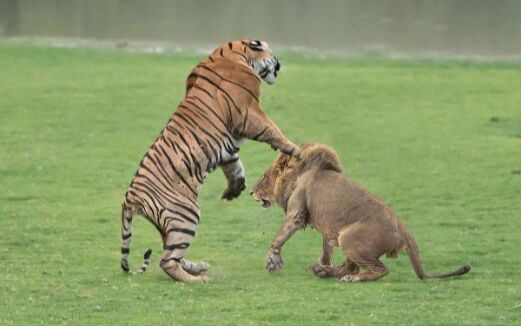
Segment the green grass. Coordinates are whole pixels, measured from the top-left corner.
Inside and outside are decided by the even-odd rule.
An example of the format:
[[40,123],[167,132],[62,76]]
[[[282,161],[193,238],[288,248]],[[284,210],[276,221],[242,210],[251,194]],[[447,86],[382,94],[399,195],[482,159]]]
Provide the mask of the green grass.
[[[189,259],[210,261],[210,284],[181,284],[171,281],[158,266],[162,241],[152,225],[140,218],[135,219],[131,266],[139,267],[145,247],[154,249],[150,270],[143,276],[126,276],[119,270],[120,202],[140,159],[183,97],[185,77],[199,58],[188,55],[150,55],[78,49],[53,49],[0,43],[0,279],[0,324],[177,324],[294,324],[299,325],[334,324],[519,324],[521,320],[521,233],[521,176],[510,171],[521,167],[521,65],[510,63],[475,63],[460,61],[401,61],[371,58],[327,60],[282,56],[285,68],[277,86],[263,86],[262,106],[290,139],[296,142],[320,141],[334,146],[342,159],[348,175],[391,204],[416,236],[427,271],[447,271],[468,262],[474,268],[468,276],[444,281],[422,282],[414,276],[406,254],[395,260],[383,258],[392,273],[376,283],[348,284],[315,278],[307,267],[320,256],[321,235],[310,229],[295,235],[283,250],[285,265],[280,275],[270,278],[264,270],[265,255],[283,215],[278,207],[265,212],[247,194],[230,203],[218,200],[226,182],[219,170],[209,176],[200,196],[202,216],[199,232],[188,253]],[[250,187],[277,154],[267,146],[248,141],[241,150]],[[334,259],[339,263],[343,257],[337,252]]]

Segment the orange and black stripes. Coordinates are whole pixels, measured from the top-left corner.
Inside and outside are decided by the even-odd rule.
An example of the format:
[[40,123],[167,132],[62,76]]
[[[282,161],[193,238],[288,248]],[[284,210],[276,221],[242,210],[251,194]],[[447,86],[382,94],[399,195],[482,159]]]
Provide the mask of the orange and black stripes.
[[[195,67],[187,79],[185,97],[160,134],[145,154],[125,195],[122,212],[121,244],[121,268],[129,273],[128,256],[130,251],[132,216],[138,214],[146,216],[161,234],[164,251],[160,265],[167,274],[182,281],[197,279],[196,275],[208,268],[206,263],[193,263],[185,259],[184,255],[195,235],[200,216],[197,200],[199,189],[208,174],[220,166],[228,181],[228,186],[222,197],[229,200],[238,196],[245,187],[245,177],[242,163],[237,155],[241,142],[246,138],[267,142],[274,148],[283,148],[287,151],[294,151],[294,145],[287,140],[273,123],[260,109],[259,102],[261,79],[253,68],[258,60],[261,67],[268,62],[278,62],[263,42],[241,40],[222,44],[212,55]],[[146,270],[151,253],[147,251],[140,272]]]
[[[161,261],[161,266],[165,267],[173,261],[181,263],[185,250],[189,247],[191,240],[195,235],[199,219],[197,196],[199,187],[204,181],[207,174],[226,161],[225,157],[232,157],[239,149],[239,141],[230,129],[230,124],[226,116],[239,116],[240,111],[232,97],[215,79],[224,79],[210,68],[193,75],[207,82],[193,85],[194,93],[186,97],[172,116],[156,141],[152,144],[142,160],[126,195],[123,211],[137,206],[159,230],[163,237],[165,254]],[[124,271],[129,272],[128,263],[129,246],[131,237],[130,228],[131,216],[122,222],[122,260],[121,265]],[[224,94],[228,107],[224,110],[213,101],[215,95],[219,91]],[[197,266],[187,260],[186,265]],[[237,111],[231,114],[231,107]],[[251,91],[247,94],[255,95]]]

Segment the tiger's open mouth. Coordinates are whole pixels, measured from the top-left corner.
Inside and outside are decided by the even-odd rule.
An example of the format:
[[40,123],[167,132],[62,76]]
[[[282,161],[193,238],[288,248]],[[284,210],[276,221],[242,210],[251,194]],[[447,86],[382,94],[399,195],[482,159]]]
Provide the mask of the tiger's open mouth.
[[281,67],[280,61],[276,58],[274,56],[276,63],[274,69],[274,75],[276,78]]
[[280,71],[281,67],[280,61],[276,57],[272,56],[272,57],[258,61],[254,61],[250,63],[252,67],[263,80],[269,84],[274,84],[278,76],[278,72]]

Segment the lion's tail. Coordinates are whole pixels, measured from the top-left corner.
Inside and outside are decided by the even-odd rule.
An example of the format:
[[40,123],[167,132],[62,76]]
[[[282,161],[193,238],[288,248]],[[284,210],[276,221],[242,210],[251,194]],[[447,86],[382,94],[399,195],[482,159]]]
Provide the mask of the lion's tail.
[[423,280],[430,279],[438,279],[461,275],[468,273],[471,269],[470,265],[465,265],[454,271],[446,273],[434,274],[429,274],[424,270],[420,260],[419,251],[416,242],[414,238],[407,228],[400,222],[399,223],[400,228],[406,240],[406,244],[409,257],[414,270],[418,278]]

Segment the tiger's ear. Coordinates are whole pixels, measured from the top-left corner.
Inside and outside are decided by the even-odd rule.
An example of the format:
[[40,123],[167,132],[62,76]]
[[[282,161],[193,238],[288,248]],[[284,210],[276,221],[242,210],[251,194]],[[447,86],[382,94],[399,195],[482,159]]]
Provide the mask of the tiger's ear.
[[263,51],[262,44],[262,42],[258,40],[251,40],[248,45],[250,49],[252,49],[254,51]]

